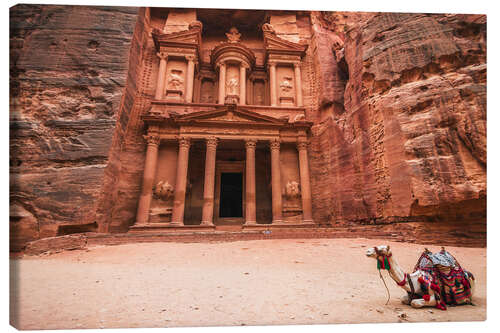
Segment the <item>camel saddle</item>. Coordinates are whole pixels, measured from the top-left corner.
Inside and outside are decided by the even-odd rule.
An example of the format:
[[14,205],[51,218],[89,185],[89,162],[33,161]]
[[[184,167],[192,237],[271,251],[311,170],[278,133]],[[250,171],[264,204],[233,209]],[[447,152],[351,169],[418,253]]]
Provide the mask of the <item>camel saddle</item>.
[[450,305],[471,304],[471,286],[467,278],[468,275],[472,276],[472,274],[463,270],[454,256],[447,251],[443,247],[441,251],[436,253],[432,253],[427,249],[422,253],[415,266],[414,271],[420,270],[428,273],[418,279],[423,290],[433,289],[441,301],[441,306]]

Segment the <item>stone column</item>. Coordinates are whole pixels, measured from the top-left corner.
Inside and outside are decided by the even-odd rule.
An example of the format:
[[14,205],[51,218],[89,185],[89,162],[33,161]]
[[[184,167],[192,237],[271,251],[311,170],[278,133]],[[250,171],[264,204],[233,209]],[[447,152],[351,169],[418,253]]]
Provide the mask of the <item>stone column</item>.
[[302,88],[301,77],[300,62],[294,62],[295,85],[296,95],[296,106],[301,107],[303,106]]
[[152,190],[155,174],[156,169],[158,152],[158,148],[160,140],[158,135],[149,134],[145,137],[148,143],[147,147],[145,163],[143,177],[142,188],[138,206],[136,220],[136,224],[144,224],[148,222],[149,218],[149,213],[152,197]]
[[278,223],[283,222],[282,217],[282,197],[280,167],[280,141],[276,139],[270,142],[271,155],[271,159],[272,189],[272,208],[273,218],[272,223]]
[[303,141],[299,141],[297,145],[298,150],[299,154],[299,167],[300,171],[301,193],[302,202],[303,220],[304,223],[313,223],[312,212],[312,200],[310,180],[308,160],[307,146],[307,142]]
[[213,225],[214,197],[215,168],[216,156],[217,138],[213,137],[209,137],[206,142],[206,158],[205,167],[204,190],[203,200],[202,218],[201,225]]
[[219,91],[218,104],[224,104],[225,97],[225,93],[226,73],[226,64],[224,63],[220,63],[219,66]]
[[193,90],[194,84],[193,86],[194,78],[195,56],[186,56],[187,61],[188,59],[187,76],[186,97],[186,103],[192,103],[193,97]]
[[246,103],[246,69],[243,63],[241,63],[240,66],[240,105],[245,105]]
[[179,148],[177,165],[176,180],[174,196],[174,202],[172,214],[172,218],[171,225],[183,225],[184,212],[186,192],[187,178],[188,165],[189,153],[190,142],[189,138],[181,137],[179,140]]
[[270,62],[272,63],[269,63],[270,85],[270,90],[271,106],[277,106],[277,96],[276,77],[276,65],[274,62]]
[[155,95],[155,99],[158,100],[162,99],[164,94],[166,75],[167,63],[168,57],[167,53],[163,52],[158,52],[157,55],[160,59],[159,69],[158,73],[156,90]]
[[249,139],[245,141],[246,153],[246,202],[245,225],[256,224],[256,193],[255,170],[255,161],[256,139]]

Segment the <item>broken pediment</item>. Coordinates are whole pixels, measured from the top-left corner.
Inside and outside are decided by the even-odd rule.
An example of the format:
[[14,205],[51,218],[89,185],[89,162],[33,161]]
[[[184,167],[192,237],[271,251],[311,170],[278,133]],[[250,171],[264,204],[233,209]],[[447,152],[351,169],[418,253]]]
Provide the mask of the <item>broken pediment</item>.
[[152,36],[157,50],[160,51],[161,48],[166,47],[183,47],[194,48],[199,49],[201,42],[201,38],[202,24],[198,21],[194,21],[189,26],[189,30],[170,33],[165,33],[158,29],[154,29],[152,32]]
[[306,44],[295,43],[284,39],[277,36],[274,30],[270,24],[264,24],[262,28],[263,32],[265,46],[267,53],[280,53],[300,55],[302,57],[307,49],[308,45]]

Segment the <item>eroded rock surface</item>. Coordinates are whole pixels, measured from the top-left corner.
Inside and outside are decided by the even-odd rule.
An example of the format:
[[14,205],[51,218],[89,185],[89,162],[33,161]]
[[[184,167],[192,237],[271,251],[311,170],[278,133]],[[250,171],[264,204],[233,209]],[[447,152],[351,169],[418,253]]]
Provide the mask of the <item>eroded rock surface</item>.
[[10,9],[10,77],[11,81],[10,100],[10,131],[11,202],[17,212],[22,211],[22,222],[29,217],[30,228],[37,231],[26,233],[15,227],[12,236],[22,244],[26,241],[43,237],[55,236],[59,225],[89,223],[95,220],[95,203],[101,188],[103,172],[108,160],[108,153],[116,122],[116,113],[120,103],[127,76],[128,60],[131,39],[137,17],[137,7],[109,7],[18,5]]
[[[415,219],[485,219],[486,175],[486,17],[482,15],[442,15],[385,13],[377,14],[335,14],[315,13],[317,29],[321,36],[317,51],[321,59],[330,59],[331,65],[321,65],[333,71],[333,75],[325,76],[320,83],[318,122],[315,127],[314,162],[316,169],[313,177],[318,186],[315,195],[319,199],[318,218],[329,218],[333,224],[352,221],[375,222]],[[330,196],[325,199],[322,187],[330,188]],[[345,89],[338,83],[344,77]]]

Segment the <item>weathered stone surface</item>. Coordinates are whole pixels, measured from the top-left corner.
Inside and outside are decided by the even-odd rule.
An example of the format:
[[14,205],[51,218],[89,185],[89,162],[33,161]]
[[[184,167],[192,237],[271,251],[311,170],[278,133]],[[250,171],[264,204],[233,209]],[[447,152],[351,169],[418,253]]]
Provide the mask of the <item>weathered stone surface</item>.
[[[319,215],[330,219],[333,223],[374,220],[380,222],[414,219],[448,220],[459,219],[485,219],[486,173],[486,83],[485,15],[440,15],[383,13],[349,17],[328,17],[316,12],[320,40],[331,39],[318,44],[318,56],[326,60],[333,52],[338,66],[344,62],[347,70],[343,97],[337,74],[326,76],[321,82],[319,98],[323,106],[343,104],[329,112],[318,115],[319,120],[315,128],[316,135],[313,158],[315,182],[331,189],[329,195],[319,187],[314,196],[321,202]],[[346,35],[338,31],[338,20],[344,20]]]
[[[11,234],[15,247],[20,247],[25,241],[56,235],[58,225],[87,223],[95,221],[95,206],[108,158],[108,153],[116,122],[116,113],[119,106],[126,78],[130,43],[137,16],[137,8],[126,7],[49,6],[45,5],[17,5],[10,9],[10,72],[11,86],[10,95],[11,203],[24,212],[22,217],[13,216],[13,226]],[[29,228],[34,230],[34,223],[39,229],[34,233],[15,226],[28,219],[29,215]]]

